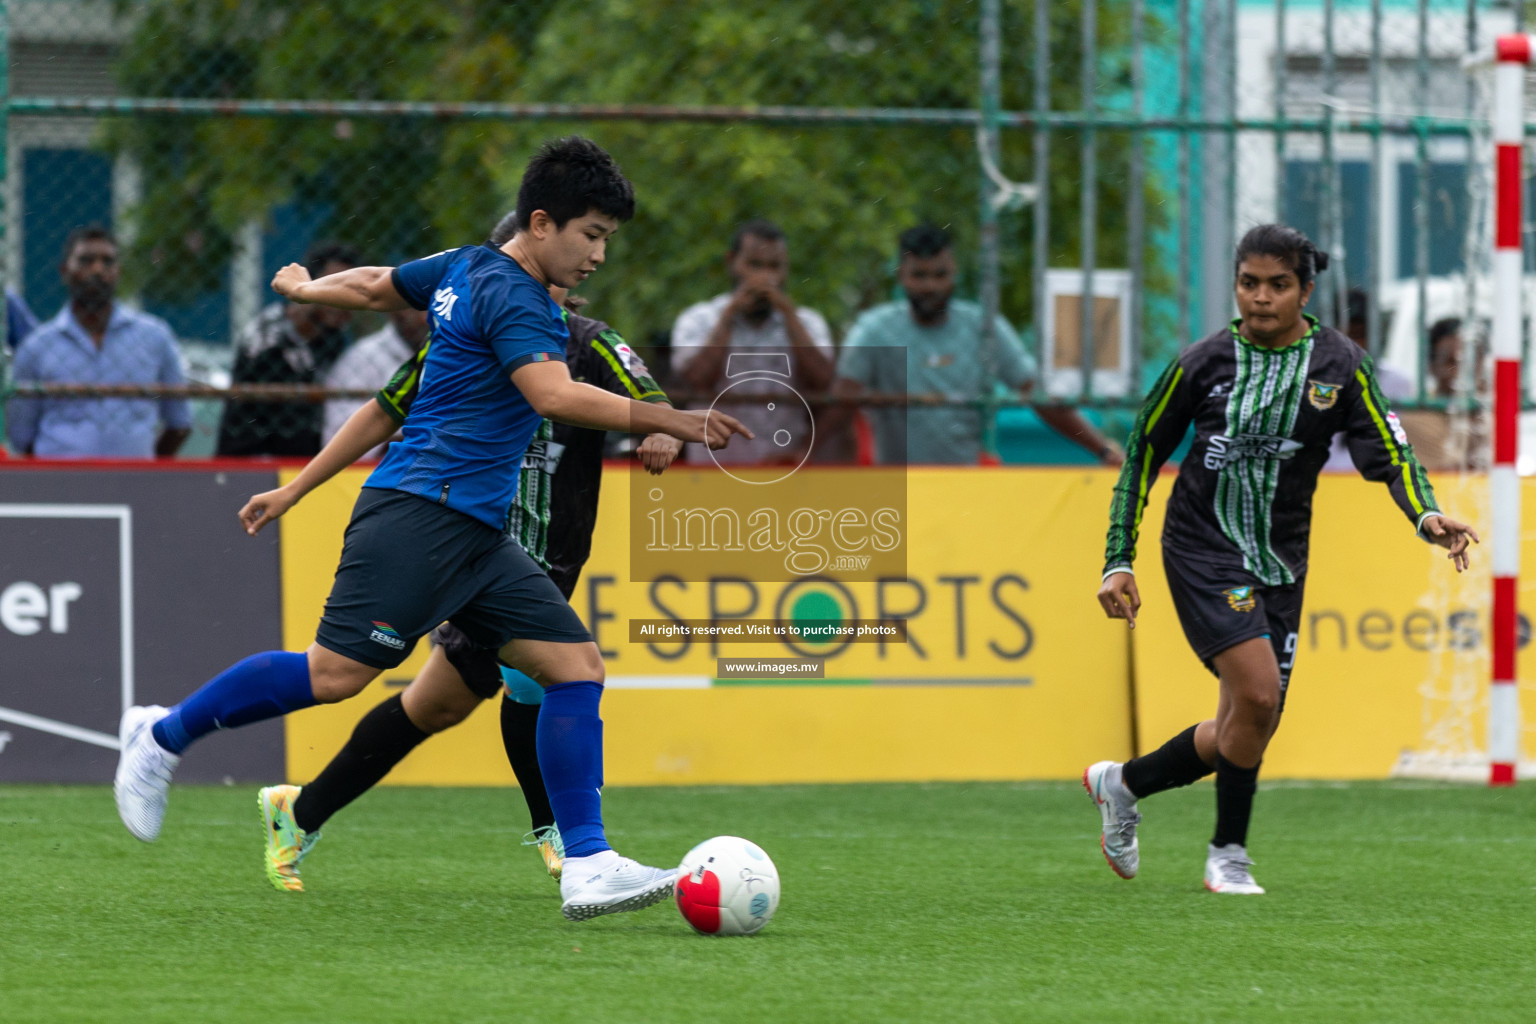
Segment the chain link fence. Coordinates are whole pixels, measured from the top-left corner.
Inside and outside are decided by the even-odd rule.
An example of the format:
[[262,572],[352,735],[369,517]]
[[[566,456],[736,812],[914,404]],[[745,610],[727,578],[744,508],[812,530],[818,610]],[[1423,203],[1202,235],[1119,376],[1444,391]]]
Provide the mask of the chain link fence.
[[[1486,115],[1461,58],[1525,22],[1523,7],[1483,1],[1238,3],[1233,0],[1016,0],[737,4],[708,0],[476,3],[437,0],[327,6],[278,0],[23,0],[0,5],[5,35],[3,261],[13,342],[27,325],[21,302],[46,324],[72,305],[63,243],[82,224],[105,224],[118,240],[118,303],[158,317],[172,332],[188,384],[178,392],[167,371],[76,365],[78,379],[51,377],[6,345],[12,371],[0,385],[11,426],[64,404],[108,434],[113,416],[191,430],[179,454],[309,454],[324,438],[324,398],[356,403],[370,392],[365,378],[335,376],[346,351],[411,345],[410,328],[376,316],[328,317],[277,306],[267,284],[278,267],[337,242],[365,263],[390,264],[485,237],[511,206],[523,166],[541,139],[579,131],[609,148],[635,183],[640,206],[582,296],[645,354],[665,386],[682,391],[667,359],[672,326],[684,307],[731,289],[723,258],[737,224],[764,217],[784,228],[791,260],[786,292],[798,306],[821,312],[839,339],[863,309],[901,297],[893,279],[898,233],[925,220],[953,233],[962,294],[1002,313],[1038,359],[1042,377],[1028,400],[986,387],[946,401],[983,406],[998,429],[987,445],[1014,460],[1040,461],[1047,446],[1026,401],[1079,403],[1121,432],[1150,372],[1231,315],[1231,246],[1247,226],[1280,218],[1305,230],[1336,256],[1318,299],[1325,320],[1346,327],[1353,300],[1367,345],[1412,382],[1404,401],[1443,406],[1428,329],[1444,315],[1478,319],[1479,120]],[[117,392],[190,397],[190,415]],[[986,368],[998,343],[986,318],[976,357]]]

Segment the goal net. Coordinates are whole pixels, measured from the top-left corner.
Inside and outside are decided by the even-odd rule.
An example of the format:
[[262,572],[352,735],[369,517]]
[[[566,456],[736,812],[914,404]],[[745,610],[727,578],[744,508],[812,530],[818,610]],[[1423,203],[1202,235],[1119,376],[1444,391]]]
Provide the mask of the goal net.
[[[1493,500],[1495,340],[1500,304],[1494,252],[1499,239],[1498,168],[1494,113],[1498,89],[1494,63],[1469,60],[1470,119],[1466,148],[1469,212],[1463,240],[1464,274],[1453,298],[1461,322],[1454,383],[1445,401],[1445,466],[1435,474],[1441,505],[1477,528],[1486,542],[1507,542],[1511,525],[1520,548],[1527,539],[1517,523],[1502,522],[1513,513],[1509,502]],[[1469,572],[1445,572],[1443,549],[1426,547],[1428,589],[1420,601],[1448,627],[1428,657],[1418,691],[1422,704],[1422,728],[1417,747],[1403,753],[1392,774],[1398,777],[1441,779],[1484,783],[1497,773],[1490,751],[1490,727],[1497,738],[1500,724],[1515,731],[1514,754],[1504,751],[1501,757],[1519,761],[1519,777],[1535,779],[1536,715],[1525,728],[1518,725],[1518,706],[1536,707],[1536,687],[1518,683],[1518,704],[1507,690],[1490,701],[1495,636],[1493,598],[1496,552],[1487,546],[1475,553]],[[1518,224],[1518,239],[1529,252],[1530,170],[1536,163],[1536,146],[1528,139],[1521,144],[1524,154],[1519,192],[1525,199],[1525,215]],[[1536,307],[1536,278],[1525,259],[1517,276],[1523,338],[1525,317]],[[1536,110],[1536,83],[1526,74],[1524,110]],[[1508,733],[1495,744],[1509,748]]]

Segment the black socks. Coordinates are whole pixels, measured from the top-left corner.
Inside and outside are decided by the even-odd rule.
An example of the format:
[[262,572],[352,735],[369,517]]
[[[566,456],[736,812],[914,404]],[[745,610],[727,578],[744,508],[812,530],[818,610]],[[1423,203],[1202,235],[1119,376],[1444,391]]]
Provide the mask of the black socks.
[[1197,726],[1191,726],[1154,751],[1126,762],[1122,767],[1122,782],[1138,800],[1169,789],[1190,785],[1214,770],[1201,760],[1197,752],[1194,738]]
[[404,711],[400,695],[395,695],[369,711],[358,723],[348,741],[314,781],[302,787],[293,809],[295,823],[306,832],[316,831],[335,813],[381,781],[387,773],[428,736],[413,724]]
[[501,732],[507,757],[520,786],[529,810],[532,829],[555,825],[555,820],[537,758],[536,734],[541,705],[525,704],[503,697],[500,701]]
[[1247,835],[1256,788],[1259,765],[1248,768],[1237,767],[1218,753],[1216,772],[1217,820],[1215,834],[1211,842],[1215,846],[1237,845],[1246,847]]

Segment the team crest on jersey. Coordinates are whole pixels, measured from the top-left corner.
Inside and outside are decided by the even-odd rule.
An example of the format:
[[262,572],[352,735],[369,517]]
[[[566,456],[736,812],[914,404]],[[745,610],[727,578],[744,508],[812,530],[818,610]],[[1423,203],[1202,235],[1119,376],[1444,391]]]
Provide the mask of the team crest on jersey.
[[1328,384],[1309,379],[1307,395],[1309,403],[1315,408],[1321,411],[1329,410],[1336,404],[1342,384]]
[[1243,586],[1228,589],[1222,592],[1227,599],[1230,607],[1235,611],[1246,613],[1252,612],[1256,606],[1256,601],[1253,595],[1253,586]]

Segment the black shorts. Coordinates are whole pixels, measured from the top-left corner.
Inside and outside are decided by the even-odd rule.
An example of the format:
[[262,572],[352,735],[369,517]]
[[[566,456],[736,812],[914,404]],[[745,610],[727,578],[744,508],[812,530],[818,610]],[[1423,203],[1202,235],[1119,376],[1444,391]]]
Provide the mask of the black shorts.
[[451,622],[445,622],[430,633],[430,641],[443,649],[447,659],[463,679],[469,690],[483,699],[495,698],[503,687],[497,650],[479,646],[473,643],[465,633]]
[[347,528],[341,560],[315,640],[324,648],[378,669],[398,667],[420,638],[450,617],[474,644],[494,651],[514,638],[573,643],[591,642],[590,634],[543,570],[508,536],[462,513],[417,496],[398,491],[364,487]]
[[[451,621],[442,624],[429,635],[430,642],[442,648],[448,661],[460,675],[469,689],[482,699],[493,699],[505,687],[497,650],[478,646]],[[548,575],[567,602],[573,592],[581,570],[579,565],[573,568],[556,564],[550,567]]]
[[1218,567],[1180,557],[1165,547],[1163,564],[1173,602],[1189,644],[1208,669],[1215,673],[1214,657],[1239,643],[1259,637],[1268,637],[1280,668],[1281,706],[1282,710],[1297,650],[1305,577],[1290,585],[1264,586],[1243,569]]

